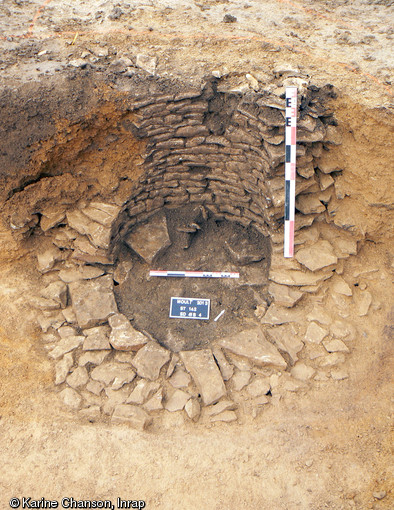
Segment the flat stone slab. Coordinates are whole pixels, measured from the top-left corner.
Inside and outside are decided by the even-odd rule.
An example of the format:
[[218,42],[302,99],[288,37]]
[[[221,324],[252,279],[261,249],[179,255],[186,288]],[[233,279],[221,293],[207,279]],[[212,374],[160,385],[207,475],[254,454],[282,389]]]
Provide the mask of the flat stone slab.
[[136,351],[148,343],[148,338],[140,332],[134,329],[127,318],[123,315],[118,313],[109,317],[108,321],[111,327],[111,331],[109,341],[113,348],[122,351]]
[[281,285],[271,282],[268,287],[268,292],[273,298],[276,304],[286,307],[291,308],[300,300],[303,295],[303,293],[286,285]]
[[144,410],[137,406],[126,404],[119,404],[115,406],[112,417],[112,421],[116,423],[126,423],[132,427],[141,431],[143,431],[152,421],[152,419]]
[[226,389],[221,374],[210,349],[202,349],[204,350],[190,351],[184,351],[180,352],[180,356],[186,368],[191,375],[201,394],[204,404],[207,405],[213,404],[226,395]]
[[151,264],[155,257],[163,250],[171,245],[171,241],[168,234],[166,217],[164,213],[160,213],[151,218],[148,223],[137,226],[126,238],[126,243],[139,255],[147,262]]
[[161,368],[170,360],[170,352],[166,349],[160,346],[157,342],[149,341],[145,346],[141,348],[131,362],[136,369],[139,376],[151,380],[156,380],[159,376]]
[[65,354],[75,349],[81,345],[85,338],[84,336],[67,336],[69,337],[62,338],[57,344],[49,353],[49,357],[53,359],[57,359],[61,357]]
[[142,404],[148,400],[153,394],[159,390],[160,385],[159,383],[143,379],[139,381],[134,389],[127,398],[126,403],[137,404]]
[[312,245],[301,249],[296,252],[295,256],[296,260],[303,265],[312,271],[316,271],[323,268],[337,263],[338,259],[335,254],[332,245],[328,241],[320,240]]
[[107,386],[115,382],[117,386],[119,382],[130,383],[135,377],[135,373],[131,365],[124,363],[108,362],[104,362],[104,363],[94,368],[91,373],[91,378],[96,381],[100,382]]
[[251,361],[258,366],[273,366],[282,369],[286,369],[287,363],[274,345],[267,341],[264,334],[260,328],[254,328],[252,329],[246,330],[232,336],[226,337],[217,341],[219,346],[228,351],[239,356],[244,357]]
[[83,350],[87,351],[102,350],[110,350],[111,348],[108,337],[109,330],[108,326],[99,326],[89,329],[85,329],[83,332],[86,338],[83,344]]
[[304,343],[300,339],[296,337],[293,325],[286,324],[284,325],[280,325],[272,329],[268,330],[268,336],[273,340],[276,345],[280,350],[288,353],[293,363],[295,363],[298,359],[297,354],[304,348]]
[[81,328],[87,328],[99,325],[107,320],[110,315],[118,312],[113,291],[113,281],[111,275],[107,275],[91,280],[83,280],[75,282],[69,284],[69,289],[71,297],[72,305],[73,310],[77,318],[78,323]]
[[192,396],[180,389],[176,389],[172,395],[168,398],[164,406],[165,409],[171,412],[181,411]]
[[88,216],[84,215],[81,211],[77,210],[73,211],[67,211],[66,214],[69,226],[81,234],[87,236],[97,248],[108,249],[110,241],[111,231],[110,229],[95,221],[91,220]]

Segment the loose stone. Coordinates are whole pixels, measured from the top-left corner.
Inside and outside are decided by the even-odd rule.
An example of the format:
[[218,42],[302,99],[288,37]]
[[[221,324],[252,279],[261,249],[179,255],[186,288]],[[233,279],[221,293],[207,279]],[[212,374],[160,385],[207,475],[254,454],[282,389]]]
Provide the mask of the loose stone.
[[91,378],[102,383],[107,386],[116,380],[117,383],[122,382],[125,384],[131,382],[135,377],[135,373],[130,365],[123,363],[122,364],[113,362],[104,362],[104,363],[94,368],[91,373]]
[[101,393],[104,387],[105,386],[101,383],[97,381],[89,381],[86,387],[87,390],[92,393],[99,396]]
[[192,351],[184,351],[180,352],[180,356],[185,365],[186,368],[190,373],[200,392],[205,405],[213,404],[226,394],[226,389],[221,375],[217,365],[216,365],[211,349],[202,349],[204,350]]
[[311,367],[299,362],[291,369],[291,375],[295,378],[304,381],[311,379],[315,373],[315,370]]
[[175,388],[181,389],[183,388],[187,388],[191,381],[191,376],[183,370],[179,368],[177,368],[174,373],[169,379],[169,383]]
[[212,352],[217,363],[219,367],[223,380],[226,381],[230,379],[233,375],[234,371],[234,367],[228,362],[222,350],[218,347],[213,347]]
[[88,329],[85,329],[83,332],[86,337],[82,349],[86,351],[103,350],[110,350],[111,348],[108,338],[109,328],[106,326],[100,326]]
[[60,281],[56,281],[48,285],[42,292],[43,297],[54,301],[60,304],[62,308],[65,308],[67,304],[67,287],[64,283]]
[[134,389],[127,398],[126,403],[137,404],[142,404],[148,400],[155,392],[157,392],[160,386],[159,384],[151,381],[144,380],[140,380]]
[[123,315],[118,313],[109,317],[108,321],[111,327],[111,332],[109,341],[113,348],[122,351],[136,351],[148,343],[148,338],[143,334],[132,327],[129,320]]
[[193,421],[197,421],[200,415],[201,411],[201,407],[197,399],[193,398],[189,399],[185,406],[185,411],[188,417]]
[[331,371],[331,375],[332,379],[337,380],[343,380],[348,378],[349,376],[348,372],[346,370],[342,369],[332,369]]
[[275,283],[271,282],[268,287],[268,291],[273,298],[276,304],[282,306],[290,308],[294,306],[300,300],[303,295],[303,293],[295,289],[290,288],[285,285],[279,285]]
[[92,266],[83,266],[81,267],[77,267],[69,269],[63,269],[59,271],[59,277],[63,282],[68,283],[76,282],[76,281],[93,279],[103,275],[105,273],[102,269]]
[[100,406],[98,405],[92,405],[79,411],[79,415],[84,418],[92,422],[96,421],[100,418],[101,414]]
[[191,397],[189,394],[179,389],[178,389],[174,391],[174,392],[168,399],[164,406],[167,411],[174,412],[179,411],[183,409],[188,401]]
[[78,361],[79,366],[84,366],[88,364],[96,365],[100,365],[108,356],[109,354],[109,350],[105,350],[101,351],[97,350],[95,351],[89,351],[82,354]]
[[268,336],[272,339],[278,348],[283,351],[288,353],[290,357],[292,362],[295,363],[298,359],[297,354],[304,348],[304,344],[301,340],[297,338],[294,326],[289,324],[278,326],[267,331]]
[[149,341],[145,346],[140,349],[132,361],[133,366],[135,367],[139,376],[145,378],[152,380],[156,380],[159,376],[161,368],[170,360],[170,352],[159,345],[157,342]]
[[208,416],[214,416],[228,410],[234,410],[237,408],[237,404],[232,401],[228,400],[223,400],[211,406],[209,406],[206,410],[206,412]]
[[160,388],[153,397],[146,402],[143,407],[148,411],[157,411],[163,409],[163,403],[162,405],[163,395],[163,390],[164,389]]
[[237,420],[237,416],[235,412],[233,411],[229,410],[221,413],[212,417],[211,418],[211,422],[217,422],[219,421],[229,423]]
[[305,340],[309,342],[317,343],[321,343],[322,340],[327,336],[328,332],[328,331],[323,328],[316,323],[312,322],[308,325],[307,330],[305,336]]
[[85,336],[70,336],[60,340],[53,350],[49,351],[49,356],[53,359],[57,359],[69,352],[75,349],[80,345],[81,345],[84,340]]
[[68,374],[70,370],[74,363],[72,353],[66,353],[61,360],[56,363],[55,368],[55,385],[57,385],[61,384],[65,381]]
[[119,404],[115,406],[112,417],[112,421],[116,423],[126,423],[132,427],[141,431],[151,424],[152,419],[144,410],[139,407],[127,404]]
[[118,311],[113,292],[113,281],[111,276],[107,275],[91,280],[84,280],[70,283],[69,287],[73,309],[77,318],[78,323],[81,328],[87,328],[98,325],[108,319],[108,317]]
[[263,333],[260,328],[254,328],[229,337],[226,337],[218,341],[218,345],[224,349],[235,354],[246,358],[259,366],[267,366],[267,365],[279,368],[286,368],[287,364],[276,348],[271,343],[267,341]]
[[89,376],[85,367],[79,366],[67,377],[66,381],[68,385],[75,389],[79,388],[87,383],[89,379]]
[[232,382],[232,386],[235,391],[241,391],[244,387],[248,385],[251,378],[251,372],[246,370],[237,370],[231,380]]
[[249,384],[247,388],[247,392],[250,396],[255,397],[257,397],[268,394],[271,388],[270,383],[268,378],[264,379],[260,378],[256,378]]
[[338,260],[334,253],[333,247],[331,245],[328,241],[320,240],[313,245],[308,247],[302,248],[297,252],[295,256],[296,260],[312,271],[318,270],[336,263]]
[[64,325],[56,329],[61,338],[65,338],[69,336],[79,336],[77,335],[77,331],[74,327]]
[[138,226],[127,236],[126,241],[129,246],[148,263],[151,264],[155,257],[162,251],[172,244],[168,234],[166,217],[164,213],[160,213],[151,218],[149,222]]
[[62,253],[59,249],[54,246],[37,255],[38,264],[38,268],[41,273],[45,273],[51,270],[54,266],[56,262],[62,259]]
[[344,352],[349,353],[350,351],[349,349],[344,342],[338,339],[335,339],[331,340],[323,340],[323,344],[326,350],[331,353],[334,352]]
[[60,396],[63,400],[65,404],[69,407],[73,409],[78,409],[82,402],[82,399],[78,392],[74,390],[71,388],[66,388],[60,392]]

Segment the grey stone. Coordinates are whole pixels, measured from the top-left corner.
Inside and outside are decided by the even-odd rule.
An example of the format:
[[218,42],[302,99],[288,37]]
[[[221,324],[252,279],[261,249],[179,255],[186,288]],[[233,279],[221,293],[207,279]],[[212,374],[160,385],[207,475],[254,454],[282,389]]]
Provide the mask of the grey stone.
[[281,325],[271,329],[267,332],[269,337],[273,340],[277,347],[281,350],[288,353],[290,357],[292,362],[295,363],[298,359],[297,354],[304,348],[304,344],[301,340],[297,338],[293,325],[287,324]]
[[72,353],[66,353],[61,360],[56,363],[55,368],[55,385],[57,385],[61,384],[65,381],[68,374],[69,374],[70,370],[74,363]]
[[127,404],[119,404],[115,406],[114,411],[112,417],[112,421],[116,423],[126,423],[132,427],[141,431],[142,431],[152,423],[152,419],[144,410],[139,407]]
[[163,398],[163,390],[161,387],[144,405],[143,407],[148,411],[157,411],[163,409],[163,406],[162,402]]
[[89,376],[87,372],[86,368],[79,366],[67,377],[66,381],[68,385],[75,389],[79,388],[87,383],[89,379]]
[[59,249],[54,246],[52,246],[44,251],[44,252],[37,254],[38,268],[41,273],[45,273],[51,270],[54,266],[56,262],[62,259],[62,253]]
[[60,340],[56,346],[49,353],[49,357],[53,359],[57,359],[61,357],[65,354],[75,349],[81,345],[84,340],[85,336],[70,336]]
[[175,388],[181,389],[182,388],[187,388],[189,385],[191,381],[191,376],[183,370],[179,368],[177,368],[173,374],[169,379],[169,383]]
[[234,371],[234,367],[228,362],[223,352],[219,347],[216,346],[212,348],[212,352],[217,363],[223,379],[225,381],[229,380],[233,375]]
[[345,355],[342,353],[332,353],[318,359],[318,363],[320,367],[329,367],[344,363],[345,361]]
[[279,368],[285,369],[287,366],[286,362],[274,345],[267,341],[260,327],[243,331],[238,334],[220,339],[217,344],[227,351],[231,352],[236,355],[244,357],[251,361],[258,366],[273,366]]
[[82,403],[82,399],[78,392],[71,388],[66,388],[60,392],[60,395],[64,402],[67,406],[73,409],[78,409]]
[[230,257],[235,264],[242,265],[251,264],[249,263],[260,261],[266,257],[259,250],[255,249],[251,246],[250,241],[245,238],[237,241],[235,238],[232,242],[225,241],[224,245],[227,252],[229,253]]
[[109,316],[117,312],[117,307],[114,296],[113,289],[113,279],[108,275],[91,280],[84,280],[71,283],[69,287],[73,309],[77,318],[78,323],[81,328],[87,328],[98,325],[107,320]]
[[349,378],[349,375],[347,371],[339,368],[340,369],[332,369],[330,373],[331,374],[331,378],[335,380],[343,380]]
[[303,295],[303,293],[295,289],[290,288],[286,285],[281,285],[271,282],[268,287],[268,292],[273,298],[276,304],[287,307],[291,308],[297,303],[298,303]]
[[119,262],[115,269],[113,276],[114,281],[115,281],[121,285],[126,281],[133,266],[132,260],[126,261]]
[[170,412],[174,412],[182,410],[185,406],[188,401],[191,397],[189,394],[177,388],[168,399],[165,403],[164,408]]
[[247,393],[251,396],[255,398],[264,395],[268,394],[271,388],[270,385],[269,378],[261,378],[259,377],[255,379],[248,385],[247,389]]
[[82,354],[78,361],[79,366],[84,366],[88,364],[96,365],[100,365],[108,356],[110,352],[111,351],[105,350],[101,351],[97,350],[95,351],[88,351]]
[[230,410],[228,410],[216,415],[212,417],[211,418],[211,422],[218,422],[218,421],[227,423],[232,422],[237,420],[237,416],[235,412]]
[[318,270],[336,263],[339,259],[335,256],[333,248],[329,242],[324,240],[320,240],[311,246],[299,249],[295,255],[296,260],[312,271]]
[[215,362],[211,349],[202,349],[204,350],[192,351],[184,351],[180,352],[180,356],[186,368],[191,375],[201,394],[204,404],[207,405],[213,404],[226,394],[226,389],[218,367]]
[[332,283],[332,290],[340,294],[347,296],[352,296],[352,291],[351,289],[344,279],[339,276],[336,276],[334,281]]
[[303,195],[299,195],[296,199],[296,209],[303,213],[303,214],[320,213],[325,211],[325,207],[320,201],[318,197],[313,194],[307,194]]
[[367,291],[365,290],[355,295],[355,299],[357,308],[357,314],[360,316],[364,316],[368,314],[369,309],[372,302],[372,295]]
[[111,327],[111,331],[109,341],[113,348],[122,351],[136,351],[148,343],[148,338],[143,334],[132,327],[129,320],[123,315],[118,313],[109,317],[108,321]]
[[305,336],[305,340],[309,342],[318,343],[316,344],[321,343],[322,340],[327,336],[328,332],[328,331],[323,328],[316,323],[314,322],[309,323],[307,329]]
[[291,369],[291,375],[295,378],[304,381],[311,379],[314,374],[315,374],[315,370],[311,367],[306,365],[306,364],[299,362]]
[[298,309],[291,309],[284,307],[279,306],[275,303],[272,303],[264,316],[261,320],[262,323],[269,324],[274,324],[278,325],[287,323],[292,322],[296,322],[302,320],[303,316],[303,312]]
[[246,386],[249,384],[251,377],[251,372],[247,370],[239,370],[237,371],[236,371],[232,378],[232,386],[235,391],[240,391]]
[[104,386],[101,382],[95,381],[89,381],[86,387],[87,390],[92,393],[98,396],[100,395],[104,387]]
[[61,327],[57,328],[57,331],[61,338],[65,338],[69,336],[78,336],[77,334],[77,330],[71,326],[63,325]]
[[155,392],[157,392],[160,386],[159,383],[148,381],[143,379],[138,382],[134,389],[127,398],[126,403],[137,404],[142,404],[148,400]]
[[157,57],[151,57],[146,55],[140,54],[138,54],[136,58],[136,66],[144,70],[148,73],[152,75],[154,75],[156,70],[157,61]]
[[97,327],[86,329],[83,332],[86,338],[83,344],[83,350],[88,351],[100,350],[98,351],[106,350],[110,350],[111,348],[108,337],[109,329],[107,326],[97,326]]
[[159,213],[150,219],[149,222],[138,226],[126,237],[127,244],[147,262],[151,264],[157,255],[169,246],[170,246],[171,242],[168,234],[166,217],[164,213]]
[[105,273],[103,270],[97,267],[91,266],[82,266],[80,267],[76,267],[67,269],[63,269],[59,271],[59,277],[63,282],[68,283],[76,282],[82,280],[87,280],[96,278],[101,276]]
[[82,418],[86,419],[91,422],[95,422],[96,421],[100,418],[101,414],[100,407],[99,405],[92,405],[88,407],[80,410],[79,414]]
[[88,207],[81,210],[82,213],[92,220],[101,224],[106,227],[111,227],[114,221],[117,217],[120,211],[120,207],[115,205],[103,203],[95,202],[91,202]]
[[188,417],[193,421],[197,421],[200,416],[201,411],[201,407],[197,399],[193,398],[189,399],[185,406],[185,411]]
[[349,353],[350,351],[349,349],[344,342],[338,339],[335,339],[331,340],[323,340],[323,345],[325,348],[329,353],[336,352],[344,352]]
[[107,399],[103,406],[103,412],[108,415],[112,413],[116,405],[125,403],[129,393],[130,389],[126,386],[120,388],[105,388],[105,392]]
[[67,211],[66,214],[69,226],[81,234],[86,235],[97,248],[108,249],[110,240],[111,233],[110,229],[95,221],[93,221],[85,215],[80,210],[75,210],[73,211]]
[[43,212],[41,217],[40,224],[41,229],[45,232],[56,226],[64,220],[65,216],[65,211],[63,210],[59,210],[61,211],[51,211],[53,212],[45,211]]
[[33,297],[28,301],[30,301],[30,305],[34,308],[36,308],[42,310],[56,310],[60,308],[60,303],[51,299],[49,299],[41,297]]
[[133,369],[130,365],[123,363],[122,364],[114,362],[104,362],[104,363],[94,368],[91,373],[91,378],[96,381],[102,382],[106,387],[112,383],[116,386],[123,383],[124,384],[130,383],[135,377],[135,373]]
[[139,376],[151,380],[156,380],[159,376],[161,368],[170,360],[170,352],[159,345],[157,342],[149,341],[145,346],[140,349],[132,361],[133,366],[135,367]]
[[60,281],[56,281],[48,285],[42,292],[42,297],[53,300],[61,305],[62,308],[65,308],[67,305],[67,287],[64,283]]
[[208,416],[215,416],[225,411],[230,410],[234,410],[237,408],[237,404],[232,401],[228,400],[222,400],[217,403],[210,406],[206,409],[206,412]]

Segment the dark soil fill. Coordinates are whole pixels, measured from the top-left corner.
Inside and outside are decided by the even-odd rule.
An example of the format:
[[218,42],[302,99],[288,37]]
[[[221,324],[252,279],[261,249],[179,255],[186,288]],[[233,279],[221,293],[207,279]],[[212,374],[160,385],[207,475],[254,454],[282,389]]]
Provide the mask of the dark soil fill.
[[[124,246],[120,254],[119,260],[132,259],[134,267],[125,283],[114,287],[119,310],[129,318],[135,328],[148,333],[162,344],[173,351],[188,350],[206,347],[216,338],[232,334],[254,325],[257,321],[254,311],[258,305],[266,300],[267,275],[270,258],[270,244],[268,239],[251,227],[246,228],[236,223],[212,217],[200,206],[196,207],[191,206],[180,209],[166,211],[168,230],[172,243],[150,266],[135,253]],[[170,304],[171,297],[203,298],[211,300],[210,320],[169,318]],[[240,279],[156,277],[149,277],[149,269],[176,270],[231,271],[240,273]],[[222,310],[226,311],[217,322],[213,321]],[[183,232],[197,228],[194,233]]]

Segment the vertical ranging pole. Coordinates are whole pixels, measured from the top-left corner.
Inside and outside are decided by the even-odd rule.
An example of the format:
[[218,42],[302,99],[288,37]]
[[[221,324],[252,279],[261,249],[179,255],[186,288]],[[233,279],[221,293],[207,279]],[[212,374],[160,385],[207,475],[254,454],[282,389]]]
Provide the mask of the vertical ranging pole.
[[285,131],[285,212],[284,245],[284,257],[293,257],[294,253],[294,230],[295,208],[296,157],[296,132],[297,110],[297,87],[286,87]]

